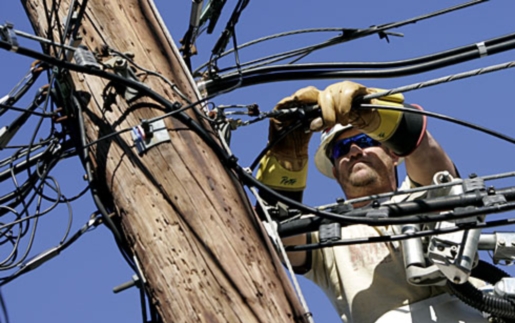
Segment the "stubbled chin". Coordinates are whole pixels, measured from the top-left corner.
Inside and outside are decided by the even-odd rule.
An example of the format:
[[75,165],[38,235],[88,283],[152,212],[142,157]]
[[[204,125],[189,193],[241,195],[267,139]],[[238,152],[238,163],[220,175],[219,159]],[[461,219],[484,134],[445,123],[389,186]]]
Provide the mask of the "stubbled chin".
[[350,173],[353,173],[368,169],[369,169],[369,167],[366,163],[360,162],[356,162],[350,169]]
[[361,182],[362,181],[368,181],[368,180],[371,175],[371,171],[370,166],[365,163],[359,162],[352,166],[349,172],[349,178],[353,181]]

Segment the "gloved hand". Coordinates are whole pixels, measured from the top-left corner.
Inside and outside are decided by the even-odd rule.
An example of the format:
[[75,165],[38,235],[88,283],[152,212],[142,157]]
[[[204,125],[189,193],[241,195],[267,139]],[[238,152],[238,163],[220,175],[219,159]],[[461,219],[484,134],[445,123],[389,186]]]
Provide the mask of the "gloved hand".
[[322,111],[322,117],[315,119],[311,124],[311,128],[314,130],[320,130],[333,127],[337,123],[344,125],[349,124],[351,120],[356,119],[356,112],[351,109],[353,101],[356,97],[368,94],[366,86],[350,81],[343,81],[329,86],[324,90],[319,92],[318,99],[318,103]]
[[[407,155],[416,148],[425,132],[425,116],[419,114],[405,113],[397,110],[358,108],[353,107],[353,101],[356,97],[383,91],[378,89],[368,88],[360,84],[349,81],[343,81],[329,86],[319,93],[318,103],[322,111],[322,117],[315,120],[311,123],[311,128],[315,130],[332,127],[336,122],[345,125],[350,124],[357,128],[371,137],[383,143],[399,156]],[[414,107],[404,104],[404,98],[402,94],[396,94],[371,100],[371,104],[421,109],[420,107]]]
[[[301,127],[292,131],[270,149],[266,156],[261,160],[260,167],[257,174],[257,179],[272,188],[281,190],[292,191],[299,191],[304,190],[307,176],[308,156],[308,147],[312,132],[306,130]],[[297,91],[292,95],[281,100],[274,109],[286,109],[296,107],[303,104],[308,105],[313,105],[317,103],[320,91],[314,87],[310,86]],[[269,132],[269,142],[275,140],[280,132],[293,122],[291,121],[280,121],[276,119],[270,119]]]

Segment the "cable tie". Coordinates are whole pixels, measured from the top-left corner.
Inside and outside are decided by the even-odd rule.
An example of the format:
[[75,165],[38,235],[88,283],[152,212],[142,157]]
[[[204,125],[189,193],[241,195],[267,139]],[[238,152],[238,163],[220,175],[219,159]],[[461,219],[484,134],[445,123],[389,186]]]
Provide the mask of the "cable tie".
[[487,48],[486,47],[484,42],[481,42],[476,44],[476,47],[477,45],[479,51],[480,57],[483,57],[488,56]]

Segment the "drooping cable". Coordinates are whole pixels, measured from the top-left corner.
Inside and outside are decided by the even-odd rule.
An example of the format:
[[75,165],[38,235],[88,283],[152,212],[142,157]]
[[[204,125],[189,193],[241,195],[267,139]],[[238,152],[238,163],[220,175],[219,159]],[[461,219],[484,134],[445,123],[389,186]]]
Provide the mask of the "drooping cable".
[[[252,61],[246,63],[241,66],[251,66],[251,68],[256,68],[274,63],[275,62],[298,56],[304,56],[317,50],[345,42],[357,39],[374,34],[384,35],[388,30],[401,27],[406,25],[415,23],[424,20],[471,6],[484,2],[489,0],[478,0],[469,2],[427,14],[404,20],[399,22],[383,24],[384,25],[374,26],[364,29],[359,29],[341,28],[342,36],[335,37],[321,43],[277,54],[272,55]],[[229,71],[232,67],[224,69]]]

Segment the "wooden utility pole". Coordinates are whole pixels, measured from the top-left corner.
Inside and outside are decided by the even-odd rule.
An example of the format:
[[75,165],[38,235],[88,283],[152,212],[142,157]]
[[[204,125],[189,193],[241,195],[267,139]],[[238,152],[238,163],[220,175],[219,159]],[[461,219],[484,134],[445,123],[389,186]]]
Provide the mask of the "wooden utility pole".
[[[108,198],[115,210],[126,240],[141,267],[152,302],[165,323],[220,322],[266,323],[275,322],[303,322],[302,311],[278,259],[264,234],[242,187],[231,172],[224,167],[208,145],[186,125],[169,116],[164,120],[171,140],[150,148],[145,154],[139,155],[129,132],[124,132],[91,146],[90,155],[94,165],[93,173],[96,180],[101,179]],[[99,52],[107,46],[120,52],[132,52],[136,63],[169,79],[192,103],[200,99],[194,83],[151,0],[89,0],[80,31],[82,42],[88,49]],[[120,91],[115,96],[108,80],[87,74],[71,72],[75,90],[89,93],[92,97],[83,111],[88,142],[93,142],[105,135],[139,125],[142,120],[148,120],[164,114],[163,108],[144,96],[128,102]],[[21,0],[38,36],[60,38],[71,1]],[[170,101],[186,105],[186,101],[160,78],[148,74],[137,76],[147,86]],[[189,109],[188,114],[212,132],[206,122]],[[51,12],[51,4],[58,5],[57,11]],[[57,54],[49,47],[50,54]],[[197,112],[202,113],[197,105]]]

